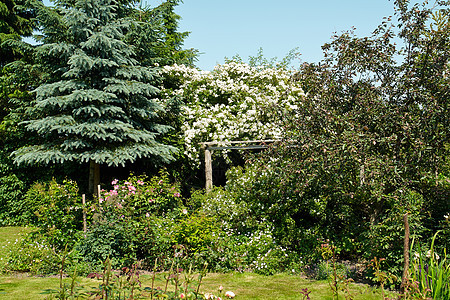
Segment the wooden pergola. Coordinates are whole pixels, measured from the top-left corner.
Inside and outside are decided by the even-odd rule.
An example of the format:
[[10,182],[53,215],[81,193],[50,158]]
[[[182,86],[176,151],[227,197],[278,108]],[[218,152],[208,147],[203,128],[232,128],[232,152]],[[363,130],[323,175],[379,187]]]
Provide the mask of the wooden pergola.
[[[212,160],[211,155],[213,150],[251,150],[264,149],[268,148],[268,144],[273,143],[280,140],[252,140],[248,141],[215,141],[199,143],[204,150],[205,160],[205,173],[206,183],[205,187],[207,192],[211,191],[213,185],[212,170]],[[230,146],[219,146],[224,144],[228,145]]]

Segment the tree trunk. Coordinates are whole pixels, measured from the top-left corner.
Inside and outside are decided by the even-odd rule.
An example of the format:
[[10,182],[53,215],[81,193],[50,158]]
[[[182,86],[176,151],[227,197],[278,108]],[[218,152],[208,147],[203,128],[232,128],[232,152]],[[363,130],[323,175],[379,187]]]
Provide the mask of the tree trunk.
[[94,197],[98,197],[98,191],[97,187],[100,183],[100,166],[99,164],[94,162],[95,161],[90,161],[89,172],[89,192],[90,194],[96,196]]

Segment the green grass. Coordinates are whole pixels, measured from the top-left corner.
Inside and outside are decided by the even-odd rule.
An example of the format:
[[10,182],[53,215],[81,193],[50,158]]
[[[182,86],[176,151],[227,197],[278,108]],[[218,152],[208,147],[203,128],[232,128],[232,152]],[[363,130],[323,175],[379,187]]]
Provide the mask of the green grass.
[[[326,281],[311,281],[296,275],[280,274],[272,276],[265,276],[248,273],[228,273],[224,274],[210,273],[205,277],[200,290],[203,292],[209,292],[218,295],[218,288],[221,284],[224,288],[223,293],[228,290],[233,291],[236,295],[236,299],[282,299],[303,299],[300,290],[306,288],[311,291],[310,295],[311,299],[333,299],[331,291]],[[0,276],[0,299],[45,299],[46,295],[42,294],[44,290],[50,288],[57,289],[59,285],[59,279],[55,278],[29,277],[21,275],[15,275],[11,276]],[[365,285],[351,284],[351,294],[355,300],[362,299],[360,300],[382,299],[380,290],[369,287]],[[86,286],[96,286],[101,282],[95,279],[80,278],[78,283]],[[142,287],[151,286],[151,277],[147,275],[141,277]],[[165,283],[160,275],[154,286],[164,288]],[[343,293],[341,293],[339,299],[345,299]],[[63,279],[68,283],[70,279]]]
[[[251,273],[209,273],[204,279],[200,289],[201,292],[218,294],[218,286],[223,285],[225,291],[233,291],[236,295],[236,299],[240,300],[251,299],[302,299],[301,290],[306,288],[311,291],[310,295],[311,299],[334,299],[327,281],[317,281],[309,280],[299,275],[285,274],[279,274],[271,276],[264,276]],[[45,289],[57,289],[59,286],[59,278],[55,277],[31,277],[24,274],[5,274],[0,276],[0,299],[6,299],[11,300],[18,299],[44,299],[48,295],[42,294]],[[3,248],[8,242],[12,243],[19,239],[32,229],[20,227],[0,227],[0,258],[5,255]],[[350,291],[353,299],[358,300],[382,299],[381,291],[365,285],[357,284],[350,284]],[[94,287],[101,283],[95,279],[78,278],[79,285]],[[144,274],[141,278],[142,287],[151,287],[151,276]],[[165,283],[163,274],[158,274],[154,287],[159,287],[164,288]],[[344,293],[341,291],[339,299],[344,299]],[[70,279],[63,279],[68,283]]]

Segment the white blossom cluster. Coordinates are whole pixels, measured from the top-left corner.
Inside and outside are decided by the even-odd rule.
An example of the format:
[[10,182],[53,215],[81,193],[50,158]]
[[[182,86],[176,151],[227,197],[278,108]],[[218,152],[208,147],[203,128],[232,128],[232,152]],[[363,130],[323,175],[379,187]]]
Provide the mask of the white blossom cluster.
[[[180,83],[176,89],[172,90],[167,89],[162,92],[164,97],[180,96],[183,101],[184,123],[182,130],[185,147],[185,154],[195,164],[199,163],[200,142],[217,141],[224,145],[229,141],[261,139],[276,139],[281,137],[282,133],[280,122],[280,117],[283,112],[297,110],[299,104],[305,95],[298,82],[291,80],[292,72],[288,70],[264,67],[253,67],[244,63],[230,62],[222,65],[217,65],[213,71],[209,72],[201,71],[182,65],[167,66],[163,68],[163,75]],[[226,159],[226,151],[222,153]]]

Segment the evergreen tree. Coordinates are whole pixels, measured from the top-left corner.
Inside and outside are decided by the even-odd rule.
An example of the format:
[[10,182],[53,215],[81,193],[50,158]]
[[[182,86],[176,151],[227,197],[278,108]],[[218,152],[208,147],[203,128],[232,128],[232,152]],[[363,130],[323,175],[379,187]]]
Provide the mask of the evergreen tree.
[[[158,137],[166,132],[170,127],[156,123],[159,113],[163,112],[163,108],[154,97],[159,91],[153,84],[158,78],[157,70],[141,66],[135,58],[134,48],[124,41],[124,36],[131,26],[140,27],[138,23],[120,16],[117,12],[117,6],[115,0],[77,0],[74,5],[65,5],[60,1],[62,19],[54,18],[57,22],[43,20],[45,37],[43,45],[38,48],[38,56],[44,69],[51,71],[48,81],[36,89],[36,101],[32,111],[35,118],[26,122],[26,129],[40,136],[40,143],[22,148],[14,152],[16,164],[39,164],[64,163],[70,161],[90,164],[90,191],[99,182],[98,165],[119,166],[143,157],[149,157],[161,162],[169,162],[176,148],[158,142]],[[43,19],[47,16],[54,17],[48,14],[40,14]]]

